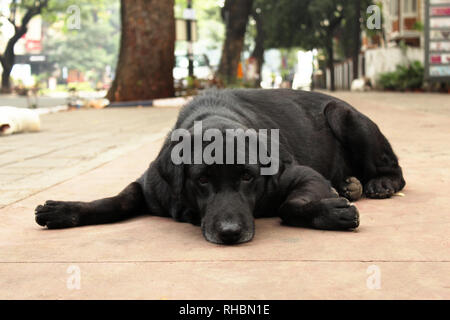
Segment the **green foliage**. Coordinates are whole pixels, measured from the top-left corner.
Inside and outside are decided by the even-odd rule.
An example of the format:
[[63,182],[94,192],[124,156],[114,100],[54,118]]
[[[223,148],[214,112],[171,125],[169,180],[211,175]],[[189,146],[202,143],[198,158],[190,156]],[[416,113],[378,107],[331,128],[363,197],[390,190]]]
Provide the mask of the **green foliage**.
[[380,74],[377,83],[382,89],[387,90],[394,90],[398,88],[398,76],[397,72],[386,72]]
[[[61,21],[66,21],[69,15],[68,8],[73,5],[77,6],[80,10],[81,19],[82,23],[90,14],[90,10],[94,9],[100,12],[106,11],[109,7],[114,6],[118,7],[120,2],[119,0],[63,0],[65,1],[57,0],[49,0],[48,5],[42,12],[42,19],[50,25],[57,23]],[[34,2],[34,0],[29,0],[29,2]]]
[[389,90],[410,90],[419,89],[423,86],[424,72],[424,68],[421,62],[415,61],[411,63],[406,65],[398,65],[395,71],[391,72],[382,73],[379,78],[377,83],[382,89]]
[[423,32],[424,30],[424,26],[422,22],[418,21],[416,21],[413,26],[413,29],[418,31]]
[[[358,44],[354,35],[356,30],[365,28],[367,18],[366,9],[374,1],[370,0],[360,0],[360,13],[355,2],[356,1],[338,0],[255,0],[255,7],[261,8],[263,16],[266,34],[265,44],[266,48],[278,48],[301,47],[307,50],[315,48],[320,49],[326,49],[333,43],[332,38],[337,38],[338,51],[342,56],[347,57],[351,55]],[[360,14],[362,19],[357,19]]]
[[312,0],[254,0],[254,6],[255,10],[260,10],[264,25],[265,37],[265,48],[287,48],[297,46],[303,47],[311,38],[310,30],[311,18],[308,13],[308,7]]
[[[120,33],[119,1],[108,0],[102,1],[98,5],[92,1],[83,0],[85,1],[78,1],[81,17],[81,24],[80,29],[69,30],[66,21],[68,17],[65,13],[68,6],[60,11],[53,11],[52,15],[46,17],[48,21],[53,21],[52,28],[52,33],[47,38],[45,42],[44,51],[48,56],[49,62],[60,67],[65,67],[85,72],[95,80],[99,80],[102,74],[107,66],[115,67],[118,57]],[[50,20],[56,18],[56,20]]]
[[[221,46],[224,39],[225,29],[220,12],[220,8],[217,0],[193,0],[193,7],[196,13],[198,36],[202,46],[210,50],[219,49]],[[175,5],[174,9],[176,18],[183,18],[184,9],[187,8],[187,0],[175,0]],[[186,50],[181,43],[177,43],[177,49]]]

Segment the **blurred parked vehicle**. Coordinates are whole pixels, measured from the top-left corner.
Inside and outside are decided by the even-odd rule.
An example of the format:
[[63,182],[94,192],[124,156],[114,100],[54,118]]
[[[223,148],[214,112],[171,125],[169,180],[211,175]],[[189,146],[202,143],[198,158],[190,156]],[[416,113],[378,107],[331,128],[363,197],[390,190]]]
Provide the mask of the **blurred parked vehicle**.
[[[211,80],[213,77],[213,71],[209,63],[207,56],[203,54],[203,55],[193,55],[194,65],[194,77],[198,79],[205,80]],[[173,70],[173,76],[175,81],[178,81],[187,79],[189,75],[188,70],[189,61],[187,57],[183,55],[176,55],[175,66]]]

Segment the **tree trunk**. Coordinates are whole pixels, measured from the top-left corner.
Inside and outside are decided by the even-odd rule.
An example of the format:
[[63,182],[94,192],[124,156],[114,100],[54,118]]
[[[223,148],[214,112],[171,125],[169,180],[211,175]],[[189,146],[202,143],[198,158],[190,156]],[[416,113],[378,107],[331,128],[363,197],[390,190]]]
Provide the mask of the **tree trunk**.
[[145,100],[174,96],[173,69],[175,60],[174,55],[175,31],[174,8],[174,0],[139,0],[131,1],[121,0],[121,21],[122,27],[119,58],[115,78],[109,91],[107,97],[111,102]]
[[252,56],[256,59],[257,63],[257,68],[258,78],[255,84],[258,87],[260,87],[262,79],[262,67],[264,63],[264,54],[265,50],[264,45],[265,36],[262,18],[261,15],[256,12],[254,12],[253,16],[255,20],[256,24],[257,33],[255,39],[255,47],[253,51]]
[[330,70],[330,91],[335,91],[335,80],[334,61],[334,54],[333,41],[331,38],[331,41],[327,41],[328,45],[327,48],[328,58],[327,65]]
[[3,69],[1,79],[1,93],[10,93],[11,91],[10,74],[12,70],[12,68],[14,64],[14,54],[11,61],[11,57],[7,60],[6,57],[2,59],[2,67]]
[[226,38],[223,46],[221,59],[218,71],[219,76],[228,83],[231,83],[235,81],[239,62],[244,43],[244,40],[248,19],[252,9],[253,0],[242,0],[238,1],[234,0],[226,0],[222,13],[226,26]]
[[352,55],[353,67],[353,79],[357,79],[359,74],[359,57],[361,46],[361,26],[360,22],[361,16],[361,0],[356,0],[355,6],[356,14],[356,23],[354,33],[354,39],[355,45],[354,50]]
[[7,68],[3,67],[1,83],[1,93],[11,93],[10,72],[11,73],[12,68]]
[[3,55],[2,55],[0,60],[3,68],[2,74],[1,87],[1,93],[10,93],[11,91],[10,74],[15,63],[15,58],[14,47],[18,40],[26,33],[27,29],[26,27],[22,27],[17,29],[13,37],[9,39]]

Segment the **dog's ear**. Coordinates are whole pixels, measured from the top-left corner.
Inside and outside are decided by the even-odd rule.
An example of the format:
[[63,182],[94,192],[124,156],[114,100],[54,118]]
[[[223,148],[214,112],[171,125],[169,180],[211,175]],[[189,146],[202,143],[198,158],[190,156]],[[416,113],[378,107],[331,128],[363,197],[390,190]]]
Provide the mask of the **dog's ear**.
[[184,164],[174,164],[171,157],[172,147],[173,149],[173,143],[167,140],[160,152],[156,161],[157,170],[163,180],[167,183],[170,188],[170,192],[174,198],[180,199],[183,191],[185,179]]
[[158,192],[163,200],[164,204],[161,205],[169,211],[170,216],[176,220],[182,221],[183,219],[185,209],[183,194],[185,179],[184,164],[174,164],[171,157],[172,147],[173,149],[173,143],[167,140],[154,163],[156,173],[159,177],[160,183],[158,187]]

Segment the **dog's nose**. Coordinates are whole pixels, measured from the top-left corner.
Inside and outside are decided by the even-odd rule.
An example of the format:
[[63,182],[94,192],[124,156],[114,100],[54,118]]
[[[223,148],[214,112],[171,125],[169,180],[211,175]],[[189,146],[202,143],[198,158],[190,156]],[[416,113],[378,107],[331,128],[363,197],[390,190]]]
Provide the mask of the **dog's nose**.
[[223,243],[227,244],[231,244],[235,243],[240,239],[242,231],[242,229],[239,224],[235,223],[226,222],[222,222],[218,224],[218,234]]

